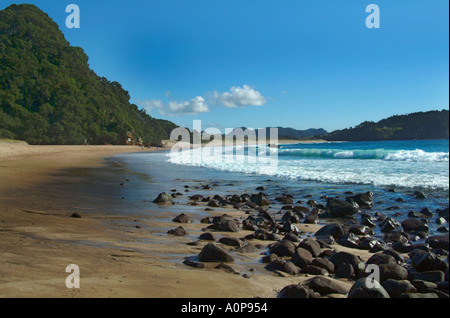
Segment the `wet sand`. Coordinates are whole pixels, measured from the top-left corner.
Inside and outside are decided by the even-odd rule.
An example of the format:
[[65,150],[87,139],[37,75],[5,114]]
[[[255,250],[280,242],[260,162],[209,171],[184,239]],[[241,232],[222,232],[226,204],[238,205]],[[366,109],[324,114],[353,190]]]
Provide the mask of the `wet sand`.
[[[298,283],[310,278],[303,275],[282,277],[262,269],[263,265],[253,261],[260,259],[263,249],[251,254],[239,255],[234,267],[242,273],[249,273],[250,279],[214,268],[217,264],[211,263],[204,269],[194,269],[181,263],[186,255],[196,256],[207,242],[201,242],[197,245],[186,245],[193,241],[193,235],[198,236],[206,225],[200,223],[200,217],[190,214],[195,223],[182,225],[191,235],[187,237],[174,237],[166,234],[168,228],[177,228],[180,224],[170,222],[174,216],[172,212],[165,215],[163,207],[157,207],[149,202],[149,209],[154,209],[159,218],[154,218],[152,213],[138,214],[117,214],[108,212],[108,206],[114,206],[118,209],[126,209],[114,191],[122,181],[112,178],[114,167],[108,167],[108,163],[101,159],[114,154],[141,151],[139,147],[85,146],[30,146],[18,144],[1,144],[0,149],[0,263],[0,297],[95,297],[182,298],[235,298],[276,297],[278,291],[289,284]],[[81,289],[68,289],[65,285],[65,269],[70,263],[80,266]],[[236,218],[246,218],[244,211],[217,208],[210,212],[212,216],[226,213]],[[91,207],[86,213],[80,212],[82,218],[69,217],[81,203],[89,202]],[[97,181],[83,178],[83,169],[93,169],[101,174]],[[315,232],[321,226],[298,224],[299,229],[306,232]],[[237,233],[216,233],[220,236],[232,236],[241,238],[253,232],[241,231]],[[365,261],[371,256],[368,252],[351,250],[353,254],[359,253]],[[265,247],[272,242],[266,241],[253,241]],[[179,214],[189,208],[180,204]],[[352,283],[344,280],[344,284],[350,287]],[[85,184],[90,184],[89,191],[84,188]],[[343,247],[335,247],[341,250],[348,250]],[[161,189],[162,193],[170,189]]]

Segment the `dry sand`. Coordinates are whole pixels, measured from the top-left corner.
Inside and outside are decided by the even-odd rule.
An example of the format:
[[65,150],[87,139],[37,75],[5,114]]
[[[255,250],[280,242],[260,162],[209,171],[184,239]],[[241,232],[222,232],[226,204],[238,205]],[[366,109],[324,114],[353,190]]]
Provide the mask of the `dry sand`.
[[[208,264],[206,269],[195,269],[185,266],[179,260],[182,255],[197,255],[205,243],[196,246],[186,245],[191,239],[166,236],[167,229],[180,226],[170,221],[173,216],[168,215],[165,220],[155,220],[150,217],[139,217],[140,230],[131,225],[137,221],[135,215],[119,216],[109,215],[103,211],[95,212],[81,218],[71,218],[69,212],[61,207],[77,203],[77,192],[68,194],[65,190],[73,180],[55,184],[56,172],[69,168],[100,167],[107,164],[101,159],[119,153],[142,151],[139,147],[123,146],[29,146],[25,144],[0,142],[0,297],[125,297],[148,298],[233,298],[276,297],[278,291],[285,286],[308,279],[304,275],[293,277],[281,277],[273,273],[258,269],[261,265],[255,264],[256,270],[247,278],[214,268],[215,264]],[[68,274],[65,270],[68,264],[78,264],[81,274],[81,289],[66,289],[65,281]],[[246,258],[260,258],[261,250],[253,255],[240,255],[241,264],[235,265],[237,269],[245,271],[249,269],[245,262]],[[183,225],[188,232],[199,233],[204,226],[197,221],[193,224]],[[243,212],[216,209],[215,214],[227,213],[237,217],[246,217]],[[319,227],[310,225],[299,225],[301,230],[315,232]],[[122,221],[119,226],[110,226],[118,217]],[[243,237],[251,232],[241,231],[234,237]],[[366,259],[371,255],[362,253],[362,257]],[[254,242],[267,245],[271,242]],[[352,283],[343,281],[348,286]],[[149,243],[142,244],[143,239]]]

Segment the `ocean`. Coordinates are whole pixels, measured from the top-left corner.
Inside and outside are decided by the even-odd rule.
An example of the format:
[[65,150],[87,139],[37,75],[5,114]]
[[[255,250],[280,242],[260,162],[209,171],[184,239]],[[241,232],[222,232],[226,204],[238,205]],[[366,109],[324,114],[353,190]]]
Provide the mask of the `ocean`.
[[[205,196],[218,194],[222,196],[247,193],[258,193],[257,188],[262,186],[271,198],[287,194],[293,195],[295,204],[305,205],[308,200],[312,199],[326,206],[326,197],[335,197],[344,199],[351,193],[363,193],[369,191],[374,193],[374,205],[370,213],[377,213],[395,217],[399,221],[406,219],[410,211],[419,212],[426,207],[434,212],[449,207],[449,140],[429,140],[422,141],[347,142],[343,143],[321,143],[282,145],[280,149],[265,147],[228,147],[217,149],[215,155],[202,153],[202,149],[196,149],[175,153],[168,151],[134,153],[117,155],[108,159],[112,164],[121,168],[122,178],[131,178],[132,182],[121,193],[129,211],[146,214],[154,205],[150,203],[161,192],[176,192],[184,194],[176,198],[176,202],[183,204],[183,212],[200,215],[205,213],[203,208],[185,205],[190,195],[199,194]],[[180,212],[180,204],[163,208],[162,213],[170,212],[174,215]],[[430,234],[435,232],[440,225],[429,219]],[[272,200],[271,211],[280,211],[282,204]],[[419,199],[414,195],[417,190],[425,193],[425,198]],[[383,235],[377,228],[375,236],[381,239]],[[276,164],[269,164],[269,158],[273,159]],[[185,186],[189,186],[189,191],[185,190]],[[319,222],[326,225],[326,220]]]
[[[257,147],[257,151],[252,151],[251,147],[227,147],[216,155],[205,155],[206,149],[195,149],[188,152],[168,155],[167,161],[172,164],[203,167],[217,170],[250,174],[259,174],[293,180],[312,181],[334,184],[361,184],[388,187],[398,187],[420,189],[449,190],[449,140],[433,140],[419,141],[406,141],[354,142],[301,144],[283,145],[279,148]],[[243,153],[238,153],[239,148],[243,149]],[[269,160],[277,161],[269,165]]]

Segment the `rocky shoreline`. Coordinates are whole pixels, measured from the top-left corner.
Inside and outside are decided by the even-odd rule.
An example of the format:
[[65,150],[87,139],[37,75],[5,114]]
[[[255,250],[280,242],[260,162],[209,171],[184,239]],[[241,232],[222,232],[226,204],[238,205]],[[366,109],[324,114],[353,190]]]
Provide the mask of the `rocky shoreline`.
[[[254,194],[245,194],[212,195],[213,188],[208,184],[199,186],[184,185],[184,194],[174,189],[168,193],[161,193],[153,202],[159,205],[173,205],[175,199],[195,190],[208,192],[189,196],[187,204],[203,208],[207,212],[215,212],[215,216],[198,218],[182,213],[172,220],[181,225],[168,231],[169,236],[185,236],[189,233],[183,228],[183,224],[194,223],[204,224],[203,232],[196,241],[186,243],[201,248],[199,254],[186,257],[183,264],[198,270],[211,267],[250,278],[254,269],[250,268],[243,275],[235,264],[235,254],[239,255],[258,252],[259,257],[255,262],[264,264],[265,272],[285,277],[305,277],[299,284],[290,284],[278,291],[278,298],[313,298],[328,297],[369,298],[449,298],[448,274],[449,270],[448,261],[449,237],[447,228],[449,208],[433,211],[425,208],[418,212],[410,211],[402,222],[395,219],[396,213],[383,214],[377,211],[373,192],[355,194],[348,191],[339,197],[322,197],[315,200],[310,196],[299,200],[287,193],[280,195],[271,195],[266,192],[266,187],[257,187]],[[304,232],[300,228],[307,225],[316,226],[320,222],[326,224],[313,233]],[[430,234],[430,222],[438,224],[437,234]],[[417,190],[414,194],[415,199],[425,198],[425,194]],[[359,255],[362,250],[369,254],[365,262]],[[242,211],[246,217],[233,215],[233,211]],[[239,237],[241,231],[254,233]],[[382,240],[375,236],[375,231],[383,235]],[[320,200],[327,204],[318,204]]]

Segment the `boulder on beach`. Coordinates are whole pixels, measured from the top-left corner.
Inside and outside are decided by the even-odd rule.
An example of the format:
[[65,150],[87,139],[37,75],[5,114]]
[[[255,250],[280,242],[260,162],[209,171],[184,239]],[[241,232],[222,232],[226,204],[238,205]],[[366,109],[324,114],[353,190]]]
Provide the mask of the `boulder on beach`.
[[387,280],[389,279],[398,280],[404,280],[408,279],[408,271],[403,267],[399,265],[395,264],[381,264],[380,266],[379,264],[380,276],[380,282],[382,283]]
[[296,249],[296,247],[292,241],[287,240],[284,240],[277,242],[269,246],[269,249],[270,253],[276,254],[276,255],[281,257],[288,256],[290,256],[289,257],[293,255]]
[[279,298],[320,298],[320,294],[315,292],[311,289],[305,285],[301,284],[292,284],[294,285],[289,285],[283,288],[279,293]]
[[350,289],[348,285],[338,280],[322,276],[318,276],[308,280],[303,284],[318,293],[322,296],[325,296],[331,294],[347,294]]
[[290,275],[298,275],[300,272],[300,268],[298,267],[290,261],[286,261],[282,259],[276,259],[268,265],[266,267],[267,270],[274,271],[281,271],[286,273]]
[[241,247],[243,242],[239,239],[238,238],[222,237],[219,241],[219,243],[230,246]]
[[338,224],[333,223],[331,224],[325,225],[325,226],[318,230],[315,234],[316,237],[326,237],[331,236],[335,239],[340,239],[346,234],[345,231],[342,226]]
[[365,264],[360,257],[346,252],[339,252],[332,255],[329,260],[334,264],[336,268],[341,264],[345,264],[345,263],[349,264],[353,267],[355,275],[357,275],[365,270]]
[[430,236],[426,241],[426,243],[430,245],[431,248],[439,249],[443,249],[447,251],[449,250],[449,234],[446,234],[444,235]]
[[206,233],[201,234],[199,237],[200,240],[211,241],[217,241],[217,238],[214,236],[215,235],[209,232],[204,232]]
[[351,196],[347,198],[347,201],[351,202],[355,202],[357,204],[361,207],[365,208],[370,207],[373,205],[373,201],[374,195],[372,192],[365,192],[367,193],[358,194],[354,196]]
[[160,204],[172,204],[173,202],[173,197],[169,194],[165,192],[161,193],[160,193],[157,198],[153,201],[153,203]]
[[239,232],[239,228],[238,223],[234,220],[225,220],[220,223],[219,224],[217,230],[223,232]]
[[388,293],[377,280],[372,280],[368,278],[362,278],[355,282],[351,288],[348,294],[348,298],[390,298],[390,295]]
[[220,247],[215,244],[211,243],[209,243],[204,247],[200,253],[199,252],[198,258],[200,262],[234,262],[234,258],[230,255],[224,250]]
[[319,244],[316,240],[311,238],[308,238],[304,240],[297,246],[307,250],[311,253],[313,257],[318,257],[322,252],[322,250]]
[[252,195],[251,201],[259,206],[269,206],[271,202],[269,201],[271,200],[267,199],[265,195],[261,192],[260,193],[256,195]]
[[421,221],[415,218],[409,218],[411,219],[404,220],[401,224],[403,228],[406,232],[414,231],[419,232],[424,232],[428,233],[429,229],[428,225]]
[[295,250],[295,251],[292,257],[292,261],[296,266],[301,267],[307,266],[312,264],[314,258],[313,257],[311,253],[307,250],[300,247]]
[[417,290],[412,283],[407,280],[396,280],[388,279],[382,283],[383,288],[387,291],[391,298],[399,298],[402,294],[409,293],[415,293],[418,291]]
[[186,236],[188,234],[184,228],[180,226],[181,227],[175,228],[177,229],[172,229],[167,232],[168,234],[176,236]]
[[183,213],[179,215],[172,220],[173,222],[180,223],[191,223],[193,222],[191,218],[185,214]]
[[327,201],[326,209],[329,210],[332,215],[332,216],[337,218],[351,216],[360,212],[358,211],[359,205],[356,203],[352,203],[338,199],[334,198],[329,198]]
[[319,257],[314,259],[313,258],[312,265],[319,267],[320,267],[326,270],[330,273],[334,273],[335,271],[335,267],[333,263],[331,262],[326,258]]

